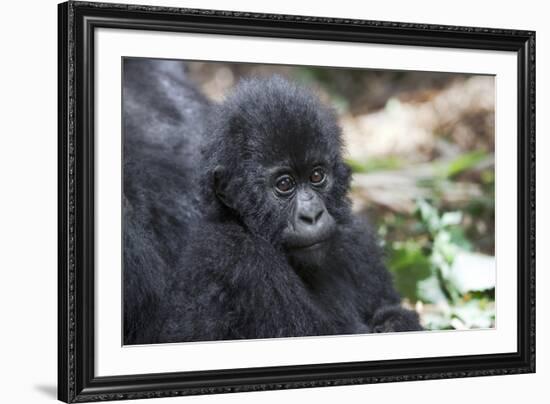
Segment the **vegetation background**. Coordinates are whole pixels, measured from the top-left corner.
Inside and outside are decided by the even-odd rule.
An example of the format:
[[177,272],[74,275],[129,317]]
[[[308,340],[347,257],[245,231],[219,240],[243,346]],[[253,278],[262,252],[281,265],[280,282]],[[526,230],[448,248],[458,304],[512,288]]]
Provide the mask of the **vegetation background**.
[[489,328],[495,325],[495,291],[496,281],[494,225],[494,76],[427,72],[392,71],[315,67],[206,62],[189,62],[188,67],[190,76],[212,100],[219,101],[243,77],[279,74],[313,88],[325,102],[332,104],[338,111],[346,147],[346,159],[353,171],[351,198],[355,212],[367,216],[379,232],[387,263],[405,305],[419,313],[423,326],[429,329],[456,329]]

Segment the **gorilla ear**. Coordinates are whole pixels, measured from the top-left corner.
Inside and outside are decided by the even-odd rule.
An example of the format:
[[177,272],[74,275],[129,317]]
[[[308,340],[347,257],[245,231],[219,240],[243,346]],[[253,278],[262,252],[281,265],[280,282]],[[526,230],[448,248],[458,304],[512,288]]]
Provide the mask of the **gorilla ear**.
[[228,177],[226,168],[219,165],[214,168],[213,173],[213,182],[215,194],[218,199],[227,207],[232,208],[231,201],[228,195]]

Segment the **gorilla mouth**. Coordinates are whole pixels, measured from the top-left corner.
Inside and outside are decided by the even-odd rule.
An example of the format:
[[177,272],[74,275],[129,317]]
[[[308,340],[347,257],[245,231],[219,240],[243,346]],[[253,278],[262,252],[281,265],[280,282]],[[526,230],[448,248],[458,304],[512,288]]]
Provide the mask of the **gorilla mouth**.
[[330,239],[326,238],[324,239],[318,240],[305,244],[289,246],[291,250],[296,250],[305,251],[314,250],[322,247],[322,246]]
[[332,226],[327,226],[316,234],[302,234],[295,232],[288,234],[284,243],[285,247],[289,252],[300,253],[318,250],[329,244],[335,234],[336,229]]

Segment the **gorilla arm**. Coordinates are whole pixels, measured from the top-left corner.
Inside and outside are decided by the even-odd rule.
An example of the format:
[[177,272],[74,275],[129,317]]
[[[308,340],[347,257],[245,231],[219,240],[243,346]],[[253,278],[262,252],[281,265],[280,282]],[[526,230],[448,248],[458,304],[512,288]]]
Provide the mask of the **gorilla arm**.
[[399,295],[394,288],[390,273],[384,264],[381,250],[376,241],[375,235],[366,223],[357,221],[343,231],[339,241],[341,250],[338,259],[346,261],[340,265],[349,271],[356,287],[354,293],[350,295],[355,297],[357,306],[362,308],[364,318],[372,332],[388,332],[417,331],[422,330],[417,313],[401,307]]

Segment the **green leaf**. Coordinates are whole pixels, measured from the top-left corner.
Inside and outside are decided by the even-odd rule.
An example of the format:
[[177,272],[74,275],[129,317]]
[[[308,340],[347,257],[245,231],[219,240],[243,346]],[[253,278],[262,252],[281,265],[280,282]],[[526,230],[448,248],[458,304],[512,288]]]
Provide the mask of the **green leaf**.
[[465,328],[489,328],[493,326],[495,316],[494,305],[487,306],[485,301],[473,300],[459,305],[452,308],[452,315],[460,319]]
[[486,153],[478,150],[469,153],[463,154],[459,156],[442,168],[442,172],[443,176],[448,177],[452,177],[457,175],[472,168],[484,159],[486,158]]
[[436,208],[431,205],[426,201],[422,199],[416,201],[417,207],[417,211],[423,223],[425,224],[432,235],[436,233],[441,227],[440,221],[439,214]]
[[467,240],[465,236],[464,231],[461,227],[457,226],[453,226],[448,229],[448,231],[451,235],[451,242],[461,249],[461,250],[468,251],[472,250],[472,244]]
[[456,212],[448,212],[444,213],[441,217],[441,225],[444,226],[459,225],[462,219],[462,213],[458,211],[454,211]]
[[447,297],[442,290],[439,281],[436,276],[432,276],[424,280],[419,281],[417,285],[417,290],[418,298],[424,302],[429,303],[435,303],[435,304],[444,302],[447,303]]
[[441,312],[435,312],[431,313],[427,313],[423,314],[422,319],[423,324],[426,329],[433,330],[452,329],[451,321],[452,319],[450,314]]
[[496,285],[496,266],[494,257],[477,253],[472,253],[461,251],[455,257],[450,271],[449,278],[458,291],[464,294],[470,291],[479,291],[493,289]]
[[396,157],[392,156],[391,157],[379,158],[370,158],[363,162],[358,161],[350,158],[346,159],[346,163],[351,167],[353,173],[365,173],[378,171],[385,170],[394,170],[398,169],[402,167],[402,161]]
[[417,288],[418,282],[431,276],[431,265],[429,259],[423,253],[420,245],[412,241],[404,243],[394,243],[388,265],[394,276],[394,283],[396,288],[403,297],[406,297],[413,301],[419,300]]

